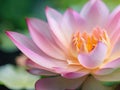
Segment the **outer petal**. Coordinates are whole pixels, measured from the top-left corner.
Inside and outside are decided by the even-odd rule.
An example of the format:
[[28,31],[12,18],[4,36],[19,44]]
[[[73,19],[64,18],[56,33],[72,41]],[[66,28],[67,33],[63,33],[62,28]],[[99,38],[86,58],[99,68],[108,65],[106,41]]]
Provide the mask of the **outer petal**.
[[27,20],[28,27],[30,31],[30,33],[32,37],[33,40],[40,49],[48,55],[54,58],[63,60],[64,58],[65,60],[64,54],[65,53],[59,50],[61,49],[59,49],[54,41],[50,35],[50,29],[47,23],[44,22],[38,19],[32,19],[34,18],[28,19],[27,17],[26,21]]
[[68,9],[64,14],[60,24],[61,26],[62,31],[64,34],[66,38],[69,42],[69,44],[71,44],[71,40],[73,33],[78,32],[76,31],[81,31],[85,29],[85,22],[83,18],[81,18],[79,14],[75,11],[71,9]]
[[[64,17],[65,20],[67,20],[65,21],[71,24],[68,26],[72,25],[74,33],[76,31],[81,31],[82,33],[83,29],[84,31],[86,27],[86,23],[85,20],[81,17],[79,13],[71,9],[69,9],[65,12]],[[65,19],[66,18],[69,17],[68,19]]]
[[60,77],[54,77],[52,78],[47,78],[41,79],[36,82],[36,90],[74,90],[80,86],[85,79],[87,77],[83,77],[78,79],[67,79]]
[[[109,61],[115,60],[115,59],[120,57],[120,38],[119,38],[113,47],[111,54],[112,59]],[[114,42],[114,41],[113,40],[113,42]]]
[[98,80],[105,82],[107,81],[108,82],[119,82],[120,80],[120,69],[117,70],[109,74],[105,75],[94,75],[94,77]]
[[120,58],[117,59],[112,61],[101,67],[101,69],[94,74],[103,75],[112,73],[115,69],[120,68]]
[[112,42],[113,46],[115,44],[120,36],[120,6],[118,6],[111,14],[109,17],[108,23],[107,23],[106,27],[108,32],[110,36],[110,38]]
[[119,24],[116,25],[116,27],[110,36],[111,44],[114,46],[119,39],[120,35],[120,25],[118,25],[120,24],[120,20],[119,20],[118,24],[119,23]]
[[103,62],[107,52],[107,47],[104,43],[100,42],[99,42],[95,48],[94,49],[94,50],[87,54],[79,54],[78,59],[81,65],[83,65],[85,67],[90,69],[91,67],[91,69],[97,67],[98,66]]
[[120,6],[119,6],[116,8],[115,9],[110,15],[108,21],[106,25],[107,30],[108,28],[108,33],[111,34],[112,34],[112,33],[115,29],[118,24],[119,24],[120,18]]
[[69,79],[73,79],[82,77],[89,74],[90,73],[86,71],[82,71],[82,70],[78,72],[73,72],[63,73],[62,76]]
[[63,77],[71,79],[79,78],[84,76],[90,73],[88,72],[90,71],[84,70],[84,68],[80,66],[68,66],[70,67],[63,68],[55,67],[53,68],[56,72],[61,74]]
[[66,62],[58,60],[56,60],[52,58],[49,57],[42,52],[34,43],[30,38],[28,38],[25,36],[21,34],[13,32],[7,32],[7,34],[9,37],[20,50],[29,58],[34,62],[43,67],[45,67],[49,69],[53,67],[59,66],[60,64],[60,67],[64,67],[64,65],[67,66],[65,64]]
[[65,35],[63,31],[60,26],[60,23],[63,23],[61,22],[62,18],[62,15],[56,11],[51,8],[47,7],[46,9],[46,13],[47,19],[51,28],[52,31],[51,31],[53,34],[54,39],[55,39],[59,46],[59,43],[61,47],[68,47],[68,42],[65,37]]
[[103,66],[102,68],[120,68],[120,58],[117,58],[117,59],[110,62]]
[[105,4],[100,0],[90,0],[83,8],[81,11],[81,13],[80,13],[82,17],[84,17],[88,23],[88,30],[94,29],[92,28],[96,26],[101,26],[102,27],[106,22],[109,12],[109,11]]
[[33,60],[28,59],[26,62],[27,67],[28,67],[27,71],[32,74],[37,75],[41,75],[52,76],[56,75],[56,74],[46,70],[48,69],[44,67],[44,68],[37,64],[32,61]]
[[96,75],[106,75],[111,73],[116,69],[112,68],[104,68],[99,70],[93,73]]
[[99,81],[94,78],[95,77],[89,76],[91,77],[88,77],[86,81],[84,83],[82,87],[82,90],[88,90],[89,87],[89,90],[100,90],[98,89],[103,90],[114,90],[114,88],[113,87],[109,87],[105,86]]
[[30,68],[32,69],[28,69],[27,71],[32,74],[35,75],[39,75],[50,76],[54,76],[58,74],[56,74],[46,70],[35,68]]

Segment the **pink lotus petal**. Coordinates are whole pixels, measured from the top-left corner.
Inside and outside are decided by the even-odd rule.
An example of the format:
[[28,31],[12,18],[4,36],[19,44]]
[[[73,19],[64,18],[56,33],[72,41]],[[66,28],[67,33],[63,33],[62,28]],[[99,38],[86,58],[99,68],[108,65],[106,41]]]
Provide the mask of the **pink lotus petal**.
[[69,38],[72,38],[73,33],[77,32],[78,31],[82,31],[83,30],[83,26],[86,26],[84,25],[85,23],[85,22],[80,16],[78,13],[71,9],[67,9],[69,10],[65,10],[67,11],[65,12],[61,21],[61,25],[60,23],[62,31],[64,34],[66,39],[69,40],[69,44],[71,44],[71,39]]
[[[120,39],[119,37],[118,41],[117,41],[112,49],[111,53],[111,57],[115,57],[111,60],[115,60],[115,59],[120,57]],[[114,42],[114,41],[113,40],[113,42]]]
[[104,68],[99,70],[93,73],[96,75],[106,75],[111,73],[116,69],[112,68]]
[[87,72],[80,70],[82,71],[74,72],[62,73],[62,76],[66,78],[71,79],[79,78],[85,76],[89,74],[89,72]]
[[57,46],[56,48],[57,45],[56,44],[50,35],[50,29],[47,23],[44,22],[38,19],[32,19],[34,18],[28,19],[27,17],[26,21],[27,20],[28,27],[30,31],[30,33],[32,37],[33,40],[40,49],[48,55],[54,58],[64,60],[65,58],[64,54]]
[[[64,13],[61,23],[61,30],[62,28],[64,35],[65,33],[65,38],[69,40],[70,40],[71,39],[68,39],[72,37],[72,33],[74,33],[75,32],[77,27],[76,28],[76,23],[75,19],[73,15],[73,13],[71,9],[69,9]],[[70,42],[71,41],[69,41],[69,42]]]
[[78,65],[78,67],[74,66],[68,66],[64,67],[53,67],[53,70],[57,73],[61,74],[65,73],[76,72],[81,69],[83,69],[83,67],[79,67]]
[[84,32],[82,31],[86,30],[86,21],[81,17],[79,13],[71,9],[69,10],[71,11],[69,11],[72,16],[73,14],[73,16],[75,20],[75,24],[72,24],[76,26],[76,29],[73,31],[77,31]]
[[104,82],[104,81],[107,82],[116,82],[120,81],[120,69],[117,69],[117,70],[109,74],[105,75],[94,75],[94,76],[96,79]]
[[35,68],[44,69],[46,69],[42,67],[36,63],[29,59],[27,59],[26,62],[26,66],[29,68]]
[[116,27],[116,25],[120,24],[118,23],[120,20],[120,6],[119,6],[116,8],[115,9],[110,15],[107,23],[106,26],[107,29],[109,34],[113,34],[112,33]]
[[109,11],[105,4],[100,0],[90,0],[83,8],[81,11],[80,15],[85,18],[88,24],[88,31],[92,30],[94,27],[98,26],[103,27],[105,24],[106,23],[109,12]]
[[71,79],[79,78],[88,74],[89,74],[89,71],[83,70],[83,67],[77,66],[73,66],[64,68],[56,67],[52,68],[56,71],[54,72],[60,73],[63,77]]
[[[85,82],[83,83],[82,90],[110,90],[114,90],[114,87],[109,87],[111,86],[108,87],[104,85],[99,81],[94,78],[95,77],[89,76]],[[88,88],[89,88],[90,89],[88,89]]]
[[[120,35],[120,25],[118,24],[116,26],[116,27],[112,33],[110,38],[111,42],[111,43],[113,46],[118,42]],[[117,22],[120,23],[120,19],[119,22]]]
[[110,36],[111,43],[113,46],[118,42],[120,35],[120,25],[118,25],[120,24],[120,20],[119,20],[118,24],[119,23],[119,24],[116,25],[116,27]]
[[62,30],[60,25],[62,22],[61,23],[62,18],[62,15],[56,11],[51,8],[47,7],[46,10],[46,14],[48,22],[51,28],[51,32],[53,33],[54,40],[55,39],[57,44],[62,47],[68,47],[68,42],[65,37],[63,30]]
[[117,59],[112,61],[108,63],[101,67],[101,69],[94,74],[100,75],[104,75],[109,74],[116,70],[118,68],[120,68],[120,58]]
[[13,32],[7,32],[8,37],[12,40],[17,47],[29,58],[34,62],[41,66],[42,67],[48,68],[50,71],[50,68],[55,67],[60,65],[60,67],[65,67],[63,66],[67,63],[65,61],[57,60],[49,57],[42,52],[34,43],[30,38],[28,38],[25,36],[21,34]]
[[32,74],[34,75],[38,75],[51,76],[56,76],[58,74],[52,73],[52,72],[41,69],[35,68],[30,68],[32,69],[28,69],[27,71]]
[[80,86],[86,78],[87,77],[83,77],[75,79],[67,79],[60,77],[54,77],[52,78],[47,78],[41,79],[36,82],[36,90],[74,90]]
[[100,68],[120,68],[120,58],[116,58],[118,59],[113,60],[110,62],[106,64],[102,67]]
[[46,67],[42,67],[39,65],[33,62],[32,60],[28,59],[27,58],[26,64],[28,68],[27,71],[32,74],[36,75],[40,75],[53,76],[57,74],[54,73],[49,71],[48,72]]
[[108,23],[106,24],[106,28],[109,34],[110,38],[112,42],[111,41],[112,45],[116,44],[117,40],[118,41],[120,34],[120,6],[119,6],[116,8],[115,9],[111,14],[109,17]]
[[107,47],[104,43],[100,42],[99,42],[95,48],[94,49],[94,50],[87,54],[79,54],[78,59],[81,65],[83,65],[85,67],[90,69],[91,67],[91,69],[97,67],[98,66],[103,62],[107,52]]

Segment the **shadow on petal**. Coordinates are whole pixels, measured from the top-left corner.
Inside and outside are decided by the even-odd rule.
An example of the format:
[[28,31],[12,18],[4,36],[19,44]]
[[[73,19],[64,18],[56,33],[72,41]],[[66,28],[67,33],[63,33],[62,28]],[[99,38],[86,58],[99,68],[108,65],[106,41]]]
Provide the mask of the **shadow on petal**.
[[36,88],[36,90],[67,90],[65,89],[70,90],[74,90],[79,87],[80,87],[80,86],[86,78],[87,77],[83,77],[76,79],[68,79],[61,77],[54,77],[52,78],[44,78],[37,81],[35,86]]

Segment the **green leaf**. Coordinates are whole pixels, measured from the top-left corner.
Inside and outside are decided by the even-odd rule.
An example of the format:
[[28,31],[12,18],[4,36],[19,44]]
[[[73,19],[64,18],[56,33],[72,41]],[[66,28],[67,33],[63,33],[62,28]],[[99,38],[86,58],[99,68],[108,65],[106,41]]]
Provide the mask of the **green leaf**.
[[102,82],[103,85],[107,86],[111,86],[115,85],[120,84],[120,82]]
[[35,82],[40,78],[38,76],[34,76],[25,71],[25,69],[20,67],[16,67],[9,64],[8,65],[2,66],[0,68],[0,80],[1,84],[2,84],[11,89],[19,90],[24,89],[28,89],[29,90],[34,89],[34,86]]

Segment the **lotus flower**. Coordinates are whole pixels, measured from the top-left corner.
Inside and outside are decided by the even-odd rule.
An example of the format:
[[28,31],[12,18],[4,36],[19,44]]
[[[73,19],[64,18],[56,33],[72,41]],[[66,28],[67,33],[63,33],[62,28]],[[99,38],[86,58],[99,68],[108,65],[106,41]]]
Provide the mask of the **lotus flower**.
[[[62,14],[53,9],[49,7],[46,8],[46,14],[48,22],[48,23],[44,21],[34,18],[28,18],[26,19],[31,38],[19,33],[15,32],[8,31],[6,32],[8,36],[13,42],[29,59],[27,63],[28,66],[30,67],[29,72],[33,74],[47,76],[47,78],[43,78],[37,81],[35,86],[37,90],[70,90],[74,90],[80,87],[84,81],[89,79],[86,77],[92,76],[95,80],[99,80],[101,82],[116,82],[120,81],[120,70],[117,68],[120,68],[120,45],[119,41],[120,31],[120,6],[118,6],[111,14],[109,11],[107,7],[102,1],[103,0],[89,0],[87,4],[83,7],[80,13],[77,12],[71,9],[66,10],[64,14]],[[91,86],[87,84],[82,86]],[[92,83],[92,81],[90,78],[91,82],[89,83]],[[96,86],[95,84],[94,87]],[[109,89],[104,89],[107,90]]]

